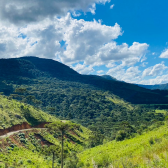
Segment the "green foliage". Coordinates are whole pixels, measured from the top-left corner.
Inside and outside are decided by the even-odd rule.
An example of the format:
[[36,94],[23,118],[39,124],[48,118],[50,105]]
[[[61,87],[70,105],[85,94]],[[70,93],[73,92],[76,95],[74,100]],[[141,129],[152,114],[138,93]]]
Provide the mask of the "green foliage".
[[[13,98],[36,107],[61,119],[70,119],[87,127],[87,126],[94,125],[106,136],[110,137],[111,139],[115,139],[117,132],[121,130],[120,125],[122,121],[128,121],[130,125],[134,127],[135,131],[140,130],[141,124],[142,124],[148,127],[152,124],[152,120],[163,121],[165,113],[156,112],[149,109],[133,105],[127,102],[140,103],[167,103],[166,93],[144,89],[135,85],[125,83],[112,80],[108,80],[98,76],[93,76],[81,75],[68,67],[58,62],[51,60],[42,59],[35,57],[25,57],[18,59],[0,60],[0,70],[1,74],[0,83],[0,91],[4,92],[5,95],[10,95],[9,100]],[[34,116],[36,114],[26,108],[24,104],[23,112],[24,119],[33,125],[39,122],[39,118]],[[10,121],[10,125],[16,125],[15,119],[14,121]],[[9,64],[12,69],[8,68]],[[165,109],[168,105],[164,105]],[[158,104],[157,108],[161,106]],[[5,117],[3,120],[7,120]]]
[[167,167],[168,165],[167,163],[168,159],[167,160],[168,150],[167,146],[168,144],[168,134],[167,125],[166,125],[151,131],[147,132],[141,135],[139,135],[133,138],[121,141],[113,141],[100,146],[94,147],[96,148],[89,149],[80,154],[80,160],[84,165],[84,167],[92,168],[93,167],[109,167],[107,168],[114,167],[114,168],[121,167],[127,167],[131,168],[135,167],[139,168],[144,167],[142,168],[155,167]]
[[42,122],[46,122],[57,121],[57,119],[48,114],[47,114],[40,110],[35,108],[32,106],[24,104],[12,99],[13,100],[9,100],[7,97],[0,95],[0,129],[2,129],[10,127],[14,125],[20,124],[24,122],[27,122],[32,125],[32,126],[37,125]]
[[121,130],[119,131],[118,132],[116,137],[116,141],[121,141],[125,139],[127,135],[125,131]]

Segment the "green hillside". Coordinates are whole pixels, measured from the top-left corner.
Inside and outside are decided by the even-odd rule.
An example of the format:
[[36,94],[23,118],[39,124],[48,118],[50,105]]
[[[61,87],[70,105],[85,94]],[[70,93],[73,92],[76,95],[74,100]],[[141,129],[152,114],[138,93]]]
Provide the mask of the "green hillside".
[[[50,145],[58,145],[61,150],[60,140],[61,136],[59,131],[50,131],[45,128],[41,129],[42,128],[31,128],[33,129],[22,130],[19,132],[12,133],[7,136],[0,136],[0,168],[4,168],[8,167],[19,168],[23,167],[32,168],[47,168],[51,167],[52,163],[52,154],[47,154],[43,152],[45,149],[50,147]],[[0,130],[12,127],[12,126],[26,122],[33,126],[38,124],[42,122],[54,122],[58,121],[58,119],[40,110],[33,107],[33,106],[22,103],[5,96],[0,95]],[[88,147],[90,143],[89,138],[91,134],[91,131],[84,127],[80,125],[77,127],[65,133],[64,141],[65,161],[65,166],[69,167],[69,160],[74,157],[74,161],[74,165],[78,160],[76,155],[87,147]],[[55,165],[60,166],[60,153],[55,160]],[[64,121],[63,122],[74,124],[69,121]]]
[[42,111],[38,109],[36,109],[32,106],[30,105],[26,105],[15,100],[9,100],[9,98],[2,95],[0,95],[0,129],[8,128],[14,125],[20,124],[24,122],[26,122],[33,126],[36,125],[37,125],[42,122],[51,122],[56,121],[58,120],[54,117],[45,113]]
[[160,127],[152,131],[146,132],[141,135],[138,135],[134,138],[122,141],[113,141],[97,147],[87,150],[84,152],[80,154],[80,159],[84,166],[86,168],[86,167],[91,168],[96,167],[103,168],[134,168],[132,167],[141,168],[147,168],[152,167],[159,168],[164,167],[164,168],[168,167],[168,157],[167,159],[168,153],[168,131],[167,126],[168,128],[167,122],[166,125]]
[[163,103],[161,104],[168,103],[167,92],[156,92],[139,87],[135,85],[117,81],[108,80],[98,76],[90,75],[81,75],[70,68],[56,61],[34,57],[23,57],[18,59],[0,59],[0,91],[9,96],[9,99],[16,99],[24,103],[29,104],[61,119],[69,119],[90,128],[90,129],[99,131],[112,139],[116,137],[118,131],[123,129],[123,123],[127,121],[130,128],[132,128],[131,134],[132,134],[149,126],[155,121],[163,121],[165,116],[163,113],[156,113],[149,108],[145,108],[141,106],[130,103]]

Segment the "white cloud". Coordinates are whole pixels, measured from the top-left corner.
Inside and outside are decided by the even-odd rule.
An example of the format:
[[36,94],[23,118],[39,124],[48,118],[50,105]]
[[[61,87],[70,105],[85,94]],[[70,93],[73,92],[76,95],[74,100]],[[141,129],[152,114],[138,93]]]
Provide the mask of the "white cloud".
[[85,61],[86,64],[100,64],[100,60],[95,61],[96,56],[99,51],[99,49],[105,45],[105,44],[110,42],[115,39],[120,35],[122,35],[121,29],[119,25],[117,23],[113,26],[109,26],[103,25],[101,23],[94,20],[93,22],[87,22],[83,20],[79,20],[71,19],[69,20],[70,24],[71,25],[67,26],[66,31],[64,37],[64,41],[66,41],[67,48],[66,49],[61,58],[62,62],[67,63],[74,63],[80,61]]
[[165,69],[166,70],[168,67],[167,68],[164,64],[164,62],[163,62],[159,64],[154,65],[156,66],[150,67],[144,70],[142,75],[143,77],[150,76],[155,76],[162,75]]
[[22,23],[22,22],[26,23],[38,21],[48,17],[51,18],[55,16],[61,16],[66,15],[68,11],[83,10],[84,12],[91,11],[93,14],[95,11],[95,3],[104,4],[111,1],[107,0],[48,0],[50,1],[42,0],[13,0],[1,0],[0,3],[0,16],[1,20],[7,20],[13,23]]
[[[10,26],[0,23],[0,58],[17,57],[29,55],[32,55],[40,57],[51,58],[72,66],[75,62],[77,65],[73,67],[75,70],[82,74],[89,74],[95,71],[93,66],[105,65],[109,69],[108,74],[115,77],[120,80],[123,80],[129,82],[136,81],[140,80],[138,67],[133,67],[136,63],[141,61],[146,53],[148,48],[148,44],[135,42],[130,46],[124,42],[122,45],[118,45],[114,40],[118,38],[123,33],[121,27],[117,23],[113,26],[108,26],[104,25],[99,21],[88,21],[73,19],[69,13],[65,17],[52,19],[46,19],[41,21],[37,23],[31,23],[24,27],[19,28],[15,25]],[[66,44],[62,46],[64,43],[61,43],[63,40]],[[100,71],[96,73],[104,73]],[[133,68],[128,68],[129,65]]]
[[145,80],[140,81],[139,84],[152,85],[159,84],[163,84],[168,83],[168,75],[163,75],[161,76],[157,76],[156,78]]
[[112,68],[116,66],[117,65],[113,62],[115,61],[111,61],[107,64],[106,65],[107,68]]
[[91,74],[89,73],[94,72],[94,70],[92,66],[87,66],[83,64],[78,64],[74,67],[72,66],[73,69],[81,74]]
[[101,74],[105,72],[103,70],[99,70],[98,72],[97,70],[97,74]]
[[114,4],[110,6],[110,9],[113,9],[115,5]]
[[152,55],[155,55],[157,53],[153,52]]
[[81,13],[80,13],[76,11],[75,11],[71,14],[75,17],[77,17],[81,16]]
[[140,44],[142,43],[134,42],[129,48],[128,44],[124,43],[121,45],[117,45],[117,43],[113,41],[99,47],[98,52],[92,58],[91,56],[85,61],[88,63],[92,62],[107,63],[110,61],[121,61],[126,65],[133,65],[138,62],[140,61],[141,57],[145,55],[147,51],[148,47],[148,44],[144,43]]
[[139,66],[133,67],[129,67],[127,70],[122,63],[121,65],[120,63],[120,65],[110,69],[107,73],[107,74],[112,76],[116,78],[117,80],[124,81],[130,83],[136,83],[140,81],[141,79],[141,72],[138,67]]
[[161,53],[160,58],[168,58],[168,49],[167,49]]
[[89,7],[89,11],[94,15],[95,15],[96,8],[96,4],[94,3],[90,9]]

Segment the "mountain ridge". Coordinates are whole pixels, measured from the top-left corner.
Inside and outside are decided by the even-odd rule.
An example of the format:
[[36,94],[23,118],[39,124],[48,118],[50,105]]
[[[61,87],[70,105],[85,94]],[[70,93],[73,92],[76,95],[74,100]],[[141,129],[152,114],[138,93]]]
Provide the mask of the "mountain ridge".
[[[91,87],[105,91],[109,91],[118,96],[129,102],[136,104],[144,104],[148,103],[152,104],[159,103],[161,104],[168,103],[168,98],[167,98],[161,93],[160,93],[143,88],[138,86],[134,84],[131,84],[119,81],[111,80],[106,79],[100,76],[92,75],[82,75],[78,73],[69,67],[63,64],[53,60],[49,59],[40,58],[32,56],[30,57],[24,57],[8,59],[0,59],[0,74],[1,74],[0,78],[1,84],[5,80],[10,82],[11,81],[15,83],[22,84],[26,78],[34,79],[40,77],[52,78],[56,78],[63,81],[67,81],[78,82],[84,84],[90,85]],[[2,88],[1,91],[3,91]]]

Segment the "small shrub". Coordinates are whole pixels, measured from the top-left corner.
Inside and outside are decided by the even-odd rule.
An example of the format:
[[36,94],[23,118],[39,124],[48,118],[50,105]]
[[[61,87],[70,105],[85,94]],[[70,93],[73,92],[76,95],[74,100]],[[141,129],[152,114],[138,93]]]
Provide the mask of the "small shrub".
[[18,163],[18,164],[22,165],[23,164],[23,160],[19,160]]
[[126,134],[125,131],[121,131],[123,130],[119,131],[118,132],[116,136],[116,141],[121,141],[125,139],[126,138]]
[[29,158],[27,161],[30,165],[32,162]]

